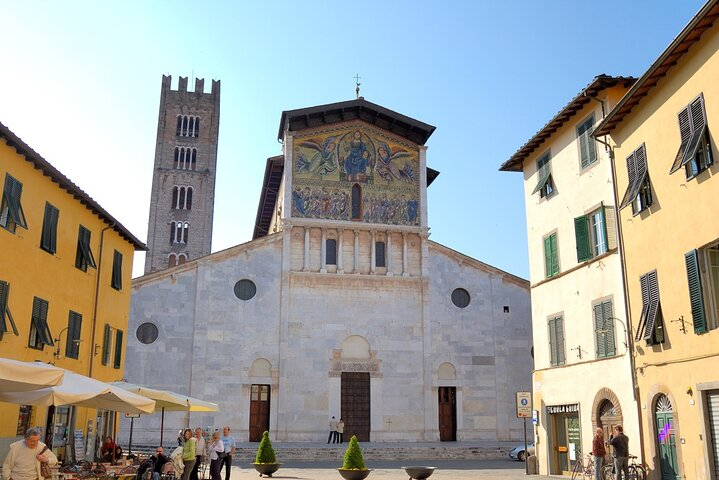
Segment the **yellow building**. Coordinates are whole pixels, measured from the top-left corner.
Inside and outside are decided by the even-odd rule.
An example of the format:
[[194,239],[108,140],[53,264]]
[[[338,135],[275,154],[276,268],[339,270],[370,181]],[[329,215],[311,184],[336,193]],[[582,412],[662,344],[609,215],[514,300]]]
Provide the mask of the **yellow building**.
[[717,142],[719,135],[719,1],[711,0],[705,5],[595,130],[597,139],[609,139],[614,151],[614,165],[620,212],[619,226],[622,240],[626,287],[633,335],[643,439],[630,438],[630,445],[642,444],[645,459],[654,479],[719,479],[719,362],[719,223],[716,218],[719,207],[719,152]]
[[[0,356],[25,361],[42,361],[104,381],[120,380],[123,376],[124,354],[130,299],[131,273],[134,251],[146,249],[144,245],[91,198],[2,124],[0,125],[0,314]],[[66,447],[78,446],[78,456],[95,449],[98,436],[112,431],[113,413],[83,408],[22,406],[0,403],[0,458],[4,458],[8,445],[17,439],[30,426],[41,426],[46,433],[46,441],[61,458],[69,454]]]

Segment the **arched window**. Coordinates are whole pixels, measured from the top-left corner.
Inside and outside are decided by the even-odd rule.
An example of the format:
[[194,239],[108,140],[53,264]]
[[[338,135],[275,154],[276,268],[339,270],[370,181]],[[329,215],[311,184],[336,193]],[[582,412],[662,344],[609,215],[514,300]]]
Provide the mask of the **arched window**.
[[187,118],[189,117],[185,116],[183,117],[182,126],[182,136],[187,136],[189,119]]
[[191,185],[190,187],[186,187],[186,196],[185,207],[187,210],[191,210],[192,206],[193,187],[192,189]]
[[182,239],[182,243],[183,243],[187,244],[189,239],[189,224],[188,222],[184,222],[183,226]]
[[194,171],[196,168],[197,153],[197,149],[193,148],[192,151],[191,160],[189,169]]
[[352,216],[352,220],[361,220],[362,211],[361,210],[362,195],[361,188],[358,184],[354,184],[352,188],[352,208],[351,212]]
[[176,136],[180,136],[181,135],[182,123],[182,116],[180,115],[177,116],[177,121]]
[[173,167],[174,169],[178,169],[179,167],[179,161],[180,151],[179,147],[175,147],[174,152],[174,158]]
[[188,136],[194,136],[195,117],[189,117],[189,123]]
[[186,188],[184,187],[176,187],[179,191],[178,200],[175,208],[180,209],[184,209],[185,205],[186,195]]
[[171,209],[177,209],[178,199],[178,193],[179,189],[177,186],[173,186],[172,191]]
[[178,257],[177,264],[180,265],[184,264],[187,260],[187,255],[183,253],[181,254],[179,254]]
[[196,116],[195,123],[194,137],[198,137],[199,135],[200,122],[200,118]]
[[172,252],[169,256],[168,261],[168,269],[177,265],[177,258],[175,254],[173,253]]

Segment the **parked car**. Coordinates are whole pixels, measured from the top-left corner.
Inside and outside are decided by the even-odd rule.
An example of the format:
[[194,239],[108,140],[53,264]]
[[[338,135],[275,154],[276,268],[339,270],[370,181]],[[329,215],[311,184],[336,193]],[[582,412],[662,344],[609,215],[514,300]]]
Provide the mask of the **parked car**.
[[528,443],[526,452],[524,445],[525,444],[519,445],[512,449],[509,453],[509,457],[515,460],[522,461],[526,461],[527,455],[527,451],[531,455],[535,455],[535,443]]

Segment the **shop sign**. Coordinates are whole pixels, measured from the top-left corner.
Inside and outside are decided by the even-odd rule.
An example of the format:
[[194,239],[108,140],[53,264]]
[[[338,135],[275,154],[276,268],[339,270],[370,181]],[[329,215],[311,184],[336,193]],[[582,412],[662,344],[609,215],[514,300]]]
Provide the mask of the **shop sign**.
[[548,414],[574,413],[579,412],[579,404],[567,404],[565,405],[555,405],[547,406],[547,410]]

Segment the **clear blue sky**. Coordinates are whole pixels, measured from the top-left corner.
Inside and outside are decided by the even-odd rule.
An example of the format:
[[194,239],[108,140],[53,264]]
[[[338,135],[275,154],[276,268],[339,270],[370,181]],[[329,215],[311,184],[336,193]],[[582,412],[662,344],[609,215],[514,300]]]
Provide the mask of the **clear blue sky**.
[[[281,111],[354,99],[354,74],[359,73],[365,99],[438,127],[428,143],[428,165],[442,173],[429,189],[429,220],[432,240],[527,279],[528,273],[525,218],[521,173],[500,173],[497,168],[599,73],[640,76],[702,6],[702,0],[608,1],[601,2],[555,1],[247,1],[0,1],[0,44],[3,48],[0,70],[0,120],[77,184],[144,242],[146,236],[160,90],[161,74],[196,77],[222,80],[221,115],[214,226],[213,252],[251,240],[266,158],[281,153],[276,137]],[[145,255],[135,256],[134,277],[142,273]]]

